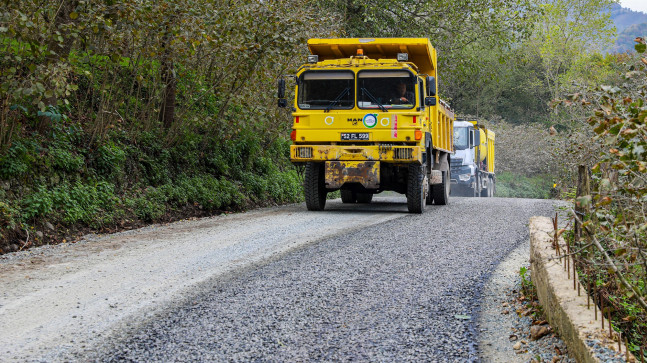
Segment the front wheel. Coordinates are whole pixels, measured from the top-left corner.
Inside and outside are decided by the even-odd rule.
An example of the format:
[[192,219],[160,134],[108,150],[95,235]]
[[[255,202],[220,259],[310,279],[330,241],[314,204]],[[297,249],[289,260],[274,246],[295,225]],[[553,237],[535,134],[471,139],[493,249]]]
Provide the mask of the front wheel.
[[307,209],[311,211],[320,211],[324,209],[326,201],[326,195],[327,193],[325,188],[324,173],[324,163],[307,162],[305,170],[305,176],[304,191]]
[[450,186],[450,182],[448,176],[448,171],[442,171],[442,183],[433,185],[432,191],[434,200],[436,205],[445,205],[449,203]]
[[411,164],[408,170],[407,193],[406,193],[408,209],[410,213],[416,213],[420,214],[424,212],[426,202],[428,187],[428,180],[426,176],[426,169],[424,165]]

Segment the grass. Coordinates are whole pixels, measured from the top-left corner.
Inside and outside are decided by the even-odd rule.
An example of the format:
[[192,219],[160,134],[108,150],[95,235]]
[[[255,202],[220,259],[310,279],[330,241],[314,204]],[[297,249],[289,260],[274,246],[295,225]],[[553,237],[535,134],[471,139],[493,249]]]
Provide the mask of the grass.
[[499,197],[520,198],[549,199],[554,196],[552,176],[546,175],[539,175],[530,177],[511,172],[502,172],[497,174],[496,196]]

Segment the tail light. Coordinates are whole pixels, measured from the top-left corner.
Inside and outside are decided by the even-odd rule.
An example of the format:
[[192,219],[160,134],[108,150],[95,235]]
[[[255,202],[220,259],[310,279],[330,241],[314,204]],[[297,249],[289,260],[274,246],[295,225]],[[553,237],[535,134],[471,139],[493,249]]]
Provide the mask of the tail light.
[[293,129],[291,132],[290,137],[292,141],[296,141],[296,130]]
[[415,140],[421,140],[422,136],[422,131],[420,130],[415,130]]
[[296,116],[295,119],[295,123],[299,123],[299,116]]
[[417,120],[417,116],[413,116],[413,123],[415,124]]

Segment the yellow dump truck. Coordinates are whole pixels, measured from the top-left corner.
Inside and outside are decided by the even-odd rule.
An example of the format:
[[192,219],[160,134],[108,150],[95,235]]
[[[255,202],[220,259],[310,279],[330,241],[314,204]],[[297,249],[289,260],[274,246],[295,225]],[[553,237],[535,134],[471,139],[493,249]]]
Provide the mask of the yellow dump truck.
[[[453,127],[454,113],[446,103],[439,99],[437,88],[437,54],[427,38],[355,38],[351,39],[310,39],[307,44],[311,53],[295,75],[296,87],[292,106],[293,126],[292,133],[291,162],[305,166],[304,190],[307,209],[316,211],[324,209],[328,192],[340,190],[343,203],[370,203],[374,194],[388,190],[406,194],[408,210],[414,213],[423,213],[426,204],[448,204],[450,191],[450,155],[453,151]],[[285,95],[285,79],[279,81],[279,107],[289,106]]]
[[495,160],[495,133],[481,125],[475,120],[458,118],[454,123],[454,139],[455,153],[450,157],[451,171],[451,194],[458,196],[493,197],[496,189]]

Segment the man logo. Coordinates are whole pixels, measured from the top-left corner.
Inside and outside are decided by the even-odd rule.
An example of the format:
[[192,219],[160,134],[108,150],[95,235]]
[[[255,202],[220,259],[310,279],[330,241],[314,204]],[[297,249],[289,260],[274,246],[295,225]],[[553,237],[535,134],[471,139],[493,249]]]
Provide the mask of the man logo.
[[365,127],[368,128],[372,128],[376,126],[378,121],[377,120],[377,114],[366,114],[363,119],[362,121]]

